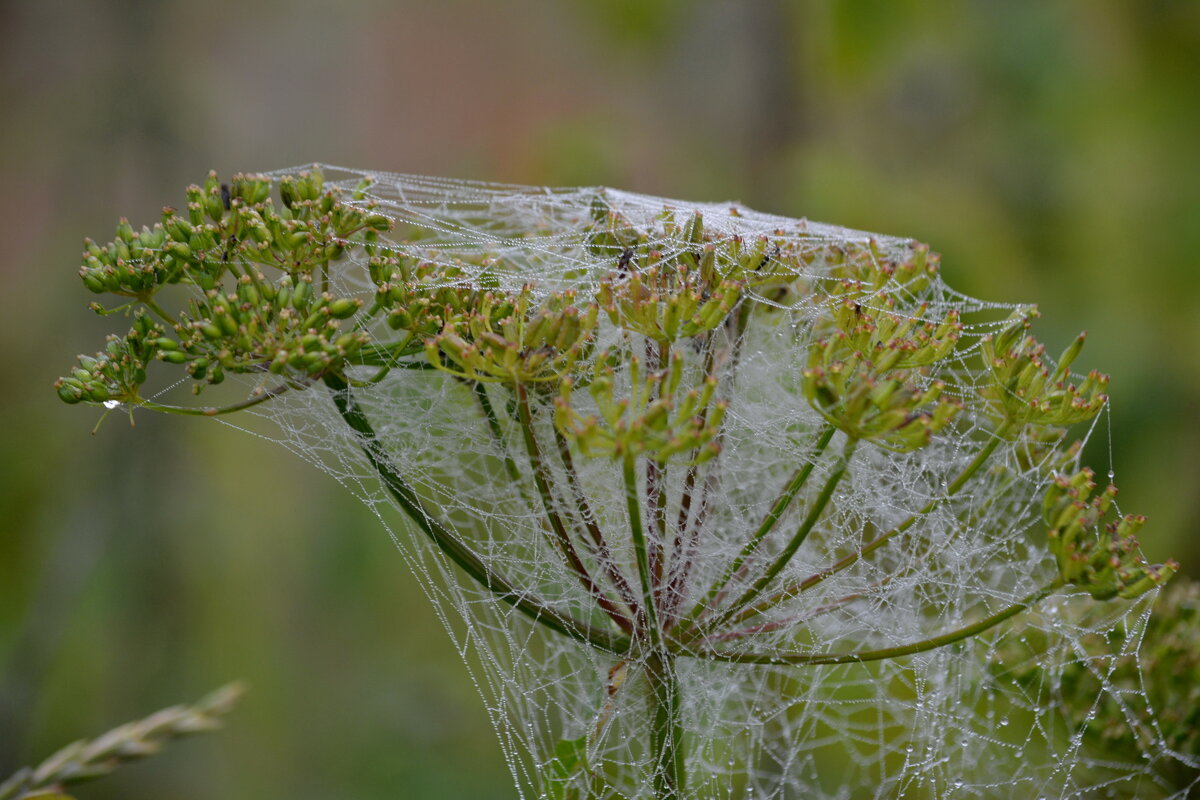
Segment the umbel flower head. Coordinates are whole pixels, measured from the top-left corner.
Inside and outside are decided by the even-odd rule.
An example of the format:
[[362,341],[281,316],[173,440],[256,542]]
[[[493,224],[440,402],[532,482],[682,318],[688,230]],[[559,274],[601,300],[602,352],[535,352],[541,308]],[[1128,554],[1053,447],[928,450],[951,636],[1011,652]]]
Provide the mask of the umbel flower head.
[[[1175,564],[1149,565],[1135,539],[1141,517],[1104,521],[1115,507],[1112,489],[1097,494],[1068,434],[1103,410],[1107,377],[1072,375],[1082,336],[1054,363],[1028,332],[1032,315],[1022,308],[1009,320],[980,320],[992,308],[948,290],[928,246],[724,205],[684,204],[604,189],[547,190],[314,168],[297,174],[246,175],[189,188],[186,208],[137,233],[123,221],[110,245],[87,244],[81,276],[88,290],[117,298],[104,314],[128,316],[130,328],[57,382],[63,401],[207,415],[246,411],[273,421],[291,450],[305,454],[411,530],[395,537],[415,575],[465,629],[480,660],[481,686],[521,791],[532,797],[846,796],[869,784],[878,797],[928,791],[941,797],[968,774],[982,786],[1068,794],[1093,785],[1072,747],[1051,740],[1042,759],[967,758],[1002,744],[980,710],[1012,703],[1015,689],[992,681],[988,657],[1001,652],[1008,620],[1067,598],[1122,612],[1169,577]],[[1033,709],[1024,740],[1055,726],[1050,707]],[[1090,624],[1082,616],[1053,635],[1082,636]],[[175,397],[179,384],[204,392],[205,405]]]

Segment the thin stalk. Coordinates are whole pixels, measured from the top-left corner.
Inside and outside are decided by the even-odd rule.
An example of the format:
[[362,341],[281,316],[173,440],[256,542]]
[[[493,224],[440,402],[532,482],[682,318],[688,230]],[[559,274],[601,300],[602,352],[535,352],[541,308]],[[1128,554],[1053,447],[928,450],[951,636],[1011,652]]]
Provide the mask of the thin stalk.
[[520,473],[515,462],[509,454],[504,435],[500,427],[498,418],[487,394],[486,388],[482,382],[474,381],[472,388],[483,412],[494,441],[503,453],[503,459],[508,475],[515,485],[519,487],[522,485]]
[[[684,600],[687,583],[694,566],[698,539],[706,521],[709,510],[709,500],[716,482],[716,473],[711,463],[708,474],[701,488],[700,500],[696,515],[689,525],[689,520],[697,471],[694,465],[689,467],[680,501],[675,551],[682,560],[682,566],[673,569],[669,589],[670,615],[672,619],[668,620],[668,628],[677,626],[679,619],[676,613]],[[729,382],[735,381],[742,341],[753,306],[743,299],[736,315],[733,319],[729,365]],[[718,366],[715,345],[715,331],[710,331],[704,340],[704,372],[706,377],[714,377]],[[725,422],[715,437],[719,444],[723,438]],[[698,449],[693,452],[693,459],[699,453]],[[702,417],[707,420],[707,408]],[[727,316],[725,327],[730,327]]]
[[771,582],[787,565],[803,543],[828,505],[837,486],[845,475],[858,440],[852,438],[847,441],[840,459],[825,483],[819,495],[799,528],[773,562],[749,588],[745,590],[729,608],[715,619],[704,625],[697,625],[683,641],[690,641],[719,626],[743,609],[767,588]]
[[749,557],[756,552],[765,538],[769,535],[803,486],[815,467],[817,460],[831,441],[836,430],[835,426],[827,425],[816,442],[814,451],[811,458],[795,472],[766,515],[760,525],[735,559],[728,566],[722,575],[710,588],[707,593],[690,611],[681,624],[686,628],[691,626],[710,606],[729,582],[740,573]]
[[[805,624],[814,619],[867,596],[867,590],[845,595],[805,613],[744,628],[710,636],[708,641],[721,641],[764,633]],[[890,576],[868,588],[879,589],[891,581],[894,576]],[[741,614],[731,619],[734,624],[742,621]]]
[[653,788],[655,800],[679,800],[686,790],[686,775],[685,754],[683,748],[683,728],[680,711],[681,701],[674,655],[656,653],[647,657],[645,664],[646,673],[650,684],[653,715],[651,730],[651,742],[653,770]]
[[665,534],[665,496],[664,491],[665,477],[662,473],[661,465],[654,459],[647,457],[646,462],[645,475],[647,502],[649,518],[645,522],[647,529],[647,540],[648,558],[652,582],[656,597],[659,595],[662,583]]
[[124,295],[134,297],[153,312],[165,322],[173,327],[180,323],[173,318],[153,300],[149,294],[144,296],[140,295]]
[[766,598],[738,615],[737,620],[743,620],[754,614],[762,612],[819,584],[830,577],[843,571],[881,547],[893,538],[905,532],[920,520],[958,492],[967,482],[987,461],[1011,428],[1011,424],[1006,424],[999,429],[964,470],[947,488],[945,495],[930,501],[922,508],[899,525],[880,535],[862,547],[823,570]]
[[644,612],[646,633],[655,649],[661,649],[661,634],[659,629],[645,535],[645,530],[641,512],[637,478],[636,461],[633,454],[627,453],[623,458],[623,475],[631,538],[635,553],[642,593],[642,608]]
[[255,406],[266,401],[280,396],[292,389],[299,389],[306,388],[310,382],[298,383],[288,382],[264,391],[243,401],[226,406],[218,407],[199,407],[177,406],[161,404],[148,400],[140,400],[134,405],[147,409],[167,413],[196,416],[212,416],[223,415]]
[[552,492],[549,472],[542,457],[534,429],[527,392],[523,384],[517,382],[516,390],[519,419],[536,485],[547,520],[551,527],[554,543],[567,565],[604,612],[623,630],[632,631],[632,625],[616,605],[596,583],[580,558],[556,509]]
[[704,648],[686,651],[690,655],[707,660],[733,663],[767,664],[824,665],[867,662],[895,658],[935,649],[975,636],[1032,607],[1064,585],[1062,579],[1056,579],[1049,584],[1018,602],[977,622],[940,635],[902,646],[846,653],[813,654],[763,653],[728,653]]
[[662,603],[662,592],[665,587],[664,576],[664,565],[667,559],[666,545],[667,537],[667,462],[657,463],[652,459],[646,459],[651,463],[655,463],[653,474],[655,479],[653,494],[649,490],[648,480],[648,496],[652,517],[648,524],[653,547],[650,553],[657,556],[651,564],[655,590],[658,602]]
[[[665,463],[661,464],[653,458],[647,458],[645,467],[647,500],[650,519],[646,520],[647,528],[648,559],[657,602],[661,591],[664,567],[665,525],[666,484]],[[656,348],[650,339],[646,339],[644,344],[647,373],[665,369],[667,358],[663,343],[659,341]],[[652,392],[651,402],[661,396],[661,384],[658,384],[659,392]]]
[[598,525],[596,516],[580,483],[567,440],[555,429],[555,438],[560,459],[567,477],[568,485],[581,518],[582,523],[591,538],[596,550],[597,558],[622,599],[631,609],[635,618],[638,614],[638,601],[631,587],[619,568]]
[[628,637],[599,629],[568,614],[554,609],[531,592],[520,590],[486,563],[464,542],[425,511],[418,494],[405,482],[387,456],[362,408],[358,405],[344,377],[332,373],[324,376],[324,383],[330,389],[334,403],[344,422],[358,435],[362,451],[392,497],[433,544],[473,579],[498,598],[537,622],[557,632],[601,650],[622,656],[630,650],[631,642]]

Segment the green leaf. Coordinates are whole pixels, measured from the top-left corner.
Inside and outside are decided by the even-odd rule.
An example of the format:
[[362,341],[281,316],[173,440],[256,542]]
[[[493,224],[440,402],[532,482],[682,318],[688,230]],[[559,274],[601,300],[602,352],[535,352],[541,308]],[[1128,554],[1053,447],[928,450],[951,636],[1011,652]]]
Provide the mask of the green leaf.
[[584,800],[585,796],[578,785],[572,785],[577,777],[587,771],[586,754],[586,735],[575,739],[561,740],[555,746],[553,759],[545,767],[547,800]]

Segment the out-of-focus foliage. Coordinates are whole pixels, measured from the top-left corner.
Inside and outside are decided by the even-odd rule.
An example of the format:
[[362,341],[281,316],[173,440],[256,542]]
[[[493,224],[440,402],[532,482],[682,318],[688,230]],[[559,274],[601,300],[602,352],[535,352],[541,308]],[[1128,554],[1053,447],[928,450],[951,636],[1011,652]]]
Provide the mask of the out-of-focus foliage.
[[[917,238],[941,250],[947,280],[973,296],[1038,303],[1061,328],[1043,332],[1055,352],[1080,328],[1090,328],[1089,352],[1113,374],[1113,459],[1128,507],[1149,510],[1159,547],[1196,575],[1200,472],[1200,363],[1190,349],[1200,338],[1200,147],[1200,5],[1189,0],[971,3],[863,2],[484,2],[184,2],[180,0],[11,0],[0,7],[0,147],[4,160],[1,341],[6,342],[0,516],[0,774],[36,758],[75,736],[234,677],[247,677],[256,692],[222,736],[181,744],[169,764],[135,767],[95,787],[88,797],[511,797],[511,782],[460,662],[387,538],[340,488],[286,453],[228,432],[212,420],[111,419],[94,439],[91,421],[53,398],[66,342],[95,341],[112,321],[79,330],[78,254],[83,237],[105,235],[118,214],[152,220],[197,173],[268,169],[316,160],[410,172],[531,183],[600,183],[668,196],[742,200],[752,207]],[[1085,460],[1107,466],[1103,448]]]
[[[1162,592],[1146,627],[1139,657],[1125,656],[1104,677],[1126,693],[1146,693],[1153,716],[1148,711],[1130,720],[1111,695],[1105,695],[1097,707],[1098,677],[1077,663],[1063,678],[1063,704],[1096,748],[1120,759],[1134,751],[1155,752],[1160,743],[1200,764],[1200,583],[1181,578]],[[1185,789],[1200,779],[1200,767],[1190,767],[1181,761],[1163,760],[1174,788]],[[1108,643],[1097,642],[1097,652],[1108,650]],[[1111,636],[1120,636],[1122,632],[1117,630]]]

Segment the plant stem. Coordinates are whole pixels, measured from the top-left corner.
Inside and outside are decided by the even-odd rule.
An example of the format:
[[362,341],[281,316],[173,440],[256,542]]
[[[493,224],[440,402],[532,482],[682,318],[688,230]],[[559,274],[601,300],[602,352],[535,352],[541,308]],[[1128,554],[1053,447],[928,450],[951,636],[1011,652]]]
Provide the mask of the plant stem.
[[554,609],[534,594],[518,589],[486,563],[463,542],[425,510],[419,496],[403,479],[392,464],[365,414],[342,376],[330,373],[324,376],[324,381],[343,420],[359,437],[361,448],[372,467],[396,502],[433,544],[477,582],[500,599],[540,624],[576,640],[604,651],[619,655],[627,653],[631,645],[630,638],[599,629],[568,614]]
[[516,383],[516,391],[520,423],[536,485],[546,517],[552,531],[553,541],[570,570],[576,575],[586,591],[594,598],[599,606],[618,626],[627,631],[632,630],[632,625],[616,605],[595,582],[580,558],[556,509],[551,487],[551,479],[541,454],[534,427],[526,388],[522,383]]
[[[689,470],[680,504],[680,533],[678,538],[684,542],[682,567],[674,571],[671,586],[671,617],[683,601],[686,585],[694,565],[695,546],[706,521],[710,506],[710,498],[718,481],[715,465],[720,453],[708,465],[708,473],[701,487],[698,508],[689,529],[684,526],[691,508],[696,472],[695,466]],[[727,386],[735,384],[743,340],[752,308],[743,298],[736,317],[727,317],[724,327],[727,331],[731,328],[727,377]],[[707,377],[715,377],[718,363],[713,341],[714,332],[710,332],[705,342],[704,372]],[[723,421],[715,439],[718,444],[723,440],[726,421]],[[674,627],[674,621],[668,621],[668,627]],[[703,419],[708,419],[706,408]]]
[[707,593],[689,612],[681,623],[685,630],[692,625],[705,611],[730,581],[739,574],[748,559],[757,549],[774,528],[812,472],[819,457],[831,440],[836,430],[835,426],[827,425],[818,439],[812,457],[797,470],[776,500],[758,528],[736,558],[728,566],[720,578],[710,588]]
[[567,440],[556,429],[555,438],[558,452],[567,477],[568,485],[580,515],[583,526],[588,532],[595,547],[596,556],[622,599],[632,611],[635,618],[638,614],[638,601],[624,574],[620,570],[597,523],[597,518],[580,483]]
[[134,405],[150,410],[181,415],[198,416],[216,416],[243,410],[280,396],[292,389],[306,389],[310,382],[300,383],[287,382],[266,390],[243,401],[222,407],[197,407],[164,405],[148,400],[140,400]]
[[815,654],[761,653],[748,652],[730,653],[704,648],[686,651],[689,655],[708,660],[732,663],[767,664],[824,665],[865,662],[895,658],[935,649],[976,635],[1032,607],[1064,585],[1062,579],[1056,579],[1049,584],[1014,604],[973,624],[933,637],[901,646],[845,653]]
[[635,457],[630,452],[623,456],[623,474],[631,537],[635,553],[642,593],[642,605],[644,620],[644,632],[656,650],[661,647],[661,634],[658,623],[648,556],[644,525],[641,513]]
[[472,388],[483,412],[494,441],[503,454],[503,460],[508,474],[515,486],[521,487],[521,477],[515,462],[509,454],[504,435],[500,427],[498,418],[488,396],[486,388],[482,382],[474,381]]
[[719,626],[742,610],[768,587],[773,579],[784,569],[806,539],[828,505],[837,486],[845,475],[858,440],[851,438],[845,444],[842,455],[821,490],[809,512],[791,539],[770,565],[749,588],[745,590],[729,608],[707,624],[697,625],[681,641],[688,642]]
[[741,621],[766,610],[819,584],[828,578],[846,569],[881,547],[893,538],[905,532],[917,522],[959,491],[974,474],[983,466],[1011,428],[1011,424],[1006,424],[999,429],[964,470],[947,488],[944,496],[930,501],[921,509],[896,527],[882,534],[832,565],[798,583],[792,585],[746,609],[736,617],[734,621]]
[[680,693],[674,656],[666,653],[656,653],[646,657],[645,668],[650,685],[653,716],[651,724],[651,741],[654,796],[655,800],[678,800],[686,790],[686,775],[685,754],[683,748],[683,726],[680,711]]

